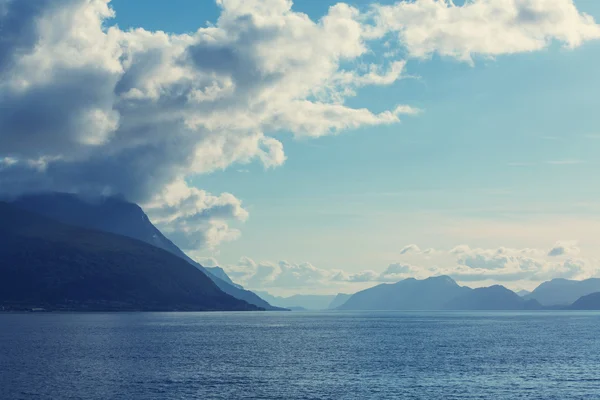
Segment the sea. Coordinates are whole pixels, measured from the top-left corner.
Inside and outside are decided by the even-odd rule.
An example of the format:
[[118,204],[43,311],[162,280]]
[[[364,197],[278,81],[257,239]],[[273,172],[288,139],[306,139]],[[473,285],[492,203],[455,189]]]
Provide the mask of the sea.
[[0,399],[389,399],[600,399],[600,312],[539,311],[531,312],[253,312],[227,313],[0,313]]

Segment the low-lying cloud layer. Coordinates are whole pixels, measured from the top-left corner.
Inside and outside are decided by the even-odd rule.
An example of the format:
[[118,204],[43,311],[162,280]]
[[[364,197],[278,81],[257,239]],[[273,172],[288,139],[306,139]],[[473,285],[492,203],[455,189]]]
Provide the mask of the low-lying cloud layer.
[[257,160],[267,168],[281,166],[286,158],[282,143],[274,137],[280,132],[291,132],[297,137],[318,137],[358,127],[397,123],[403,114],[416,114],[420,111],[402,103],[380,112],[346,106],[345,100],[367,85],[390,85],[402,77],[407,66],[404,59],[391,59],[361,67],[372,43],[393,34],[409,58],[423,58],[435,53],[471,62],[473,54],[488,56],[542,49],[555,39],[571,48],[600,36],[600,29],[590,17],[577,11],[571,0],[477,0],[459,8],[446,1],[420,0],[373,7],[364,14],[344,3],[335,4],[319,21],[294,11],[290,0],[218,0],[221,11],[218,21],[189,34],[172,34],[140,28],[126,31],[110,24],[114,13],[108,0],[0,0],[0,191],[3,196],[35,191],[58,191],[120,194],[145,205],[154,221],[186,249],[211,246],[240,235],[226,221],[247,219],[247,212],[232,194],[213,195],[188,186],[185,178]]
[[[354,291],[380,283],[392,283],[411,277],[422,279],[432,276],[447,275],[466,285],[479,286],[487,284],[492,281],[501,283],[514,288],[533,287],[543,281],[555,278],[584,279],[600,275],[600,260],[577,257],[579,250],[574,242],[558,242],[555,246],[549,249],[518,249],[502,248],[490,249],[472,248],[466,245],[457,246],[448,250],[429,249],[421,251],[417,245],[409,245],[400,250],[400,261],[391,264],[381,272],[366,270],[351,273],[340,270],[321,269],[309,263],[296,264],[283,261],[278,263],[268,262],[257,262],[245,257],[235,265],[222,266],[234,280],[252,289],[299,292],[304,291]],[[562,248],[565,243],[569,244],[571,250],[562,254],[552,254],[553,249]],[[414,249],[409,253],[403,250],[408,248]],[[212,259],[210,263],[215,264],[216,260]]]

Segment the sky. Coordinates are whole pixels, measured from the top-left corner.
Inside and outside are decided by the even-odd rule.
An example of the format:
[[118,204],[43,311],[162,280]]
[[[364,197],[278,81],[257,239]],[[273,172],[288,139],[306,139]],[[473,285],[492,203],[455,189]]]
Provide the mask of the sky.
[[121,194],[141,204],[155,224],[190,255],[207,266],[219,265],[243,286],[276,294],[349,292],[405,278],[447,274],[463,284],[475,287],[499,283],[513,289],[531,289],[542,281],[558,277],[581,279],[600,275],[600,187],[597,183],[600,142],[600,82],[597,71],[600,57],[600,2],[593,0],[534,0],[412,1],[244,0],[197,1],[193,0],[77,0],[26,2],[0,0],[0,68],[0,192],[11,196],[43,190]]

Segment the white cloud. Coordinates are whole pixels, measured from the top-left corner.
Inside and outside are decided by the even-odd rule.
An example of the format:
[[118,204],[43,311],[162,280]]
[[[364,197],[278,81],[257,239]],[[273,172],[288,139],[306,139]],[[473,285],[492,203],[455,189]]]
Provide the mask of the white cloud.
[[318,21],[291,9],[291,0],[218,0],[221,12],[216,24],[182,35],[148,31],[142,28],[125,31],[109,25],[114,13],[108,0],[42,0],[31,2],[0,0],[2,35],[0,43],[0,194],[16,195],[27,191],[48,190],[110,194],[121,193],[133,201],[145,203],[151,218],[183,247],[212,246],[239,236],[239,231],[228,226],[227,220],[244,220],[248,213],[231,194],[214,195],[188,186],[184,178],[258,160],[268,169],[283,164],[286,158],[282,143],[273,136],[282,130],[298,136],[316,137],[363,126],[398,123],[401,114],[415,114],[419,110],[403,105],[376,113],[364,108],[351,108],[343,102],[356,88],[368,85],[389,85],[401,77],[405,61],[391,60],[385,65],[372,65],[367,72],[339,67],[354,64],[370,50],[361,17],[356,9],[343,3],[335,5]]
[[586,259],[564,258],[560,260],[551,259],[553,255],[558,257],[558,252],[563,251],[562,255],[573,254],[579,254],[579,249],[571,242],[567,242],[571,247],[555,247],[549,252],[543,249],[535,249],[529,248],[519,249],[503,248],[489,249],[471,248],[466,245],[457,246],[447,253],[454,258],[454,265],[450,264],[444,267],[436,267],[435,270],[442,274],[447,274],[458,280],[475,282],[489,280],[503,282],[527,281],[538,282],[554,278],[584,279],[597,275],[600,271],[600,265],[597,261]]
[[349,282],[356,283],[373,282],[378,280],[379,274],[372,270],[367,270],[356,273],[347,273],[344,271],[337,270],[331,280],[335,282]]
[[570,0],[477,0],[458,8],[445,1],[421,0],[376,7],[362,16],[356,8],[340,2],[318,20],[293,10],[290,0],[219,0],[220,16],[214,24],[185,35],[138,29],[124,31],[110,23],[114,13],[108,0],[0,0],[0,143],[0,195],[47,190],[125,195],[130,200],[145,204],[153,220],[183,247],[212,247],[239,236],[239,230],[229,226],[230,221],[245,221],[248,213],[231,193],[215,195],[188,186],[186,178],[256,161],[268,168],[281,166],[287,158],[277,134],[290,131],[295,137],[318,137],[361,127],[398,123],[401,116],[418,114],[420,110],[409,105],[395,105],[383,111],[349,107],[345,102],[359,87],[389,85],[404,77],[406,61],[387,57],[382,64],[365,64],[363,57],[373,52],[372,42],[394,31],[410,57],[428,57],[435,52],[469,61],[474,53],[486,56],[542,49],[555,39],[572,48],[600,36],[599,28],[590,17],[580,13]]
[[576,255],[580,253],[580,249],[577,245],[577,241],[564,241],[562,242],[557,242],[548,252],[548,256],[553,257],[572,255]]
[[[227,273],[235,281],[250,289],[259,290],[285,290],[297,293],[303,292],[308,293],[325,290],[333,293],[342,290],[352,291],[371,286],[375,283],[394,282],[413,276],[422,276],[425,271],[421,268],[406,264],[391,264],[382,272],[377,272],[373,270],[365,270],[358,272],[349,272],[337,269],[325,269],[317,267],[308,262],[298,263],[292,263],[285,261],[274,262],[268,261],[257,262],[247,257],[242,257],[235,265],[221,265]],[[218,264],[215,259],[210,259],[211,263]]]
[[202,248],[214,248],[222,242],[234,240],[238,238],[240,234],[239,230],[231,228],[226,221],[232,220],[245,221],[248,217],[248,211],[243,208],[240,200],[228,193],[215,196],[197,188],[189,187],[183,180],[178,180],[168,185],[149,202],[144,207],[150,218],[160,230],[173,240],[184,250],[196,250]]
[[[184,177],[258,160],[268,167],[280,166],[286,159],[282,144],[271,135],[287,130],[298,136],[316,137],[362,126],[398,123],[400,115],[419,113],[419,109],[403,105],[379,112],[345,106],[344,99],[364,85],[389,85],[402,77],[407,62],[393,59],[383,65],[371,64],[367,68],[343,69],[339,65],[360,65],[360,58],[370,51],[370,42],[387,32],[397,32],[412,57],[423,57],[435,52],[469,60],[472,54],[492,55],[541,49],[554,39],[573,47],[600,36],[600,29],[590,17],[579,12],[570,0],[477,0],[457,8],[447,1],[421,0],[374,7],[370,13],[362,16],[358,10],[342,2],[330,8],[327,14],[317,21],[291,9],[292,1],[218,1],[222,11],[216,23],[190,34],[179,35],[136,29],[124,32],[115,26],[106,27],[114,13],[107,0],[84,0],[23,2],[3,0],[3,37],[0,61],[0,133],[3,144],[0,157],[17,160],[9,166],[4,162],[0,175],[3,193],[47,189],[73,191],[120,192],[135,201],[146,201],[169,184]],[[31,166],[40,160],[46,160],[44,169]]]
[[268,261],[262,262],[256,262],[248,257],[244,257],[235,265],[223,266],[227,273],[231,276],[233,280],[252,289],[264,289],[276,287],[285,288],[308,288],[321,285],[335,275],[335,272],[317,268],[308,262],[300,263],[290,263],[286,261],[272,262]]
[[578,47],[586,41],[600,38],[600,29],[591,16],[579,12],[572,0],[477,0],[467,1],[463,6],[455,6],[451,0],[415,0],[414,2],[403,1],[390,5],[376,5],[373,11],[377,22],[371,34],[381,36],[388,32],[396,32],[399,41],[407,50],[411,57],[426,58],[436,53],[472,63],[473,55],[480,55],[490,57],[505,54],[528,52],[544,49],[553,41],[558,41],[570,48]]
[[[337,88],[339,93],[348,96],[355,95],[354,88],[358,88],[363,86],[376,85],[388,85],[392,84],[401,78],[405,69],[406,64],[406,60],[398,60],[390,62],[387,70],[383,70],[383,66],[376,64],[370,64],[368,67],[368,72],[362,74],[358,71],[354,70],[350,71],[340,71],[334,76],[331,83],[333,87]],[[338,98],[343,99],[344,95]]]
[[409,264],[403,263],[395,263],[389,265],[378,277],[377,281],[384,282],[396,282],[409,277],[419,277],[425,272],[423,268],[420,268]]
[[548,250],[531,248],[516,249],[503,247],[487,249],[473,248],[467,245],[460,245],[448,250],[429,249],[425,252],[411,252],[411,263],[403,262],[392,263],[380,272],[369,269],[356,272],[337,269],[324,269],[307,262],[298,264],[284,261],[276,262],[256,262],[246,257],[241,259],[237,264],[222,266],[234,280],[251,289],[282,291],[289,293],[310,293],[315,291],[333,293],[340,291],[353,292],[381,283],[392,283],[411,277],[422,279],[433,276],[447,275],[464,284],[475,287],[498,282],[516,288],[533,288],[543,281],[555,278],[584,279],[600,275],[600,260],[572,256],[580,252],[573,242],[558,242],[554,249],[563,246],[570,250],[564,250],[560,257],[548,255]]

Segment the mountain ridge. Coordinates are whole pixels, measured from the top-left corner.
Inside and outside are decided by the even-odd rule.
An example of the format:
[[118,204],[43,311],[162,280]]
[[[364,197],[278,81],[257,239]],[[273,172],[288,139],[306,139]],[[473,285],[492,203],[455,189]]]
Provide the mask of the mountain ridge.
[[69,225],[19,208],[4,202],[0,202],[0,286],[0,301],[6,309],[24,309],[35,307],[64,310],[132,310],[161,311],[187,310],[192,311],[259,310],[260,308],[225,294],[202,272],[180,258],[164,250],[136,239],[110,233]]
[[576,310],[600,310],[600,292],[595,292],[581,297],[568,307],[569,309]]
[[473,289],[467,293],[454,298],[445,304],[444,308],[450,310],[538,310],[543,308],[536,300],[528,300],[524,299],[516,293],[501,285],[492,285],[492,286]]
[[557,278],[542,283],[529,294],[523,298],[536,300],[541,304],[545,306],[566,306],[572,304],[583,296],[600,291],[600,278],[591,278],[580,281]]
[[119,196],[89,197],[85,199],[76,194],[56,192],[23,195],[11,200],[11,204],[18,207],[56,220],[70,225],[93,229],[137,239],[167,251],[185,260],[203,272],[224,292],[234,297],[264,309],[271,310],[281,310],[281,308],[272,306],[254,293],[244,289],[233,283],[229,283],[219,277],[220,271],[208,269],[189,257],[157,228],[153,225],[141,207]]
[[453,298],[473,289],[460,286],[451,278],[447,276],[439,276],[418,280],[411,277],[392,284],[383,284],[355,293],[343,304],[336,310],[426,310],[443,309],[444,304]]

